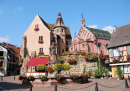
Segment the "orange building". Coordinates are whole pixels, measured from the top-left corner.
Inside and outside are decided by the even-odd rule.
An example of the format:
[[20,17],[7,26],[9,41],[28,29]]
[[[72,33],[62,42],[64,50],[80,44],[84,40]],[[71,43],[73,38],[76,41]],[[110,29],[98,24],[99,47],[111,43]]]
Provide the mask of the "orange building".
[[120,66],[121,66],[121,69],[124,75],[124,77],[126,77],[127,78],[129,74],[130,76],[130,60],[129,62],[130,58],[130,24],[126,24],[128,25],[124,25],[119,27],[114,26],[113,34],[112,35],[109,43],[108,46],[109,58],[110,62],[109,66],[110,64],[112,71],[112,77],[117,77],[116,70],[117,72],[117,67]]

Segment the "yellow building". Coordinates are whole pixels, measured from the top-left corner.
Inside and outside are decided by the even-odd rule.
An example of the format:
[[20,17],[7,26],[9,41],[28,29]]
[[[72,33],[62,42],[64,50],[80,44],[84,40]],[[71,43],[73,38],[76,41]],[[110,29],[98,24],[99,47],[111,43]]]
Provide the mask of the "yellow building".
[[129,62],[130,58],[130,24],[126,24],[128,25],[124,25],[119,27],[114,26],[113,33],[111,37],[110,41],[107,48],[108,48],[109,58],[110,62],[109,66],[111,66],[112,73],[112,77],[117,77],[116,70],[117,72],[117,67],[120,66],[121,66],[121,69],[125,78],[129,77],[127,76],[130,75],[130,60]]

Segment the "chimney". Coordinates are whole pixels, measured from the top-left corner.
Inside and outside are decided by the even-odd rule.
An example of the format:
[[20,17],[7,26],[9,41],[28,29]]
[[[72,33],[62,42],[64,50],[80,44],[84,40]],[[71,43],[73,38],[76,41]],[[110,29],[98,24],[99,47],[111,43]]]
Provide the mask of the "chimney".
[[116,32],[117,28],[116,25],[114,25],[113,32]]

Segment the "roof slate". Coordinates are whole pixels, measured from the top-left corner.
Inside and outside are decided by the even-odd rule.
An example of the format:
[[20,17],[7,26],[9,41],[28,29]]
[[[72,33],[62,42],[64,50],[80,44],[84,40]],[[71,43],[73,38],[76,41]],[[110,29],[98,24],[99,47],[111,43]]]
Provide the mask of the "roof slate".
[[113,33],[111,37],[110,41],[107,48],[115,47],[123,45],[130,44],[130,22],[129,24],[118,27],[117,28],[116,32]]
[[105,39],[110,39],[111,38],[111,34],[107,31],[98,29],[90,28],[91,27],[86,27],[89,31],[95,35],[95,37]]

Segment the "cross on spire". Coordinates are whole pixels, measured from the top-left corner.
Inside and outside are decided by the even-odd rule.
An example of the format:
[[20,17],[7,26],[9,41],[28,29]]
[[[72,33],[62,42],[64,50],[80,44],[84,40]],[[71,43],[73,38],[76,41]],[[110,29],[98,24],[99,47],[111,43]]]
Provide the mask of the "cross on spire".
[[59,7],[59,13],[60,11],[60,5]]
[[83,19],[83,12],[81,15]]

